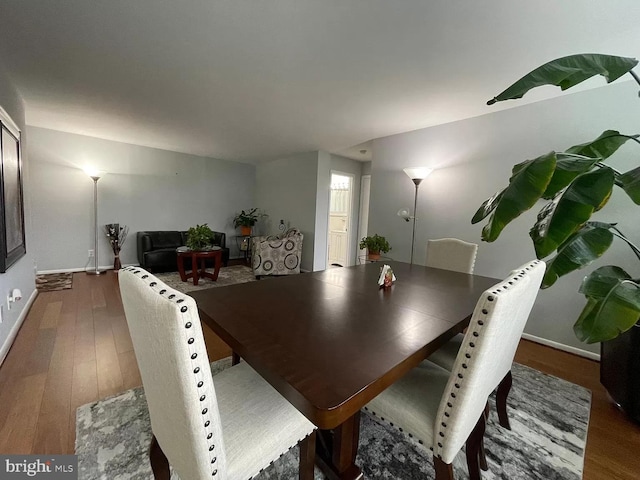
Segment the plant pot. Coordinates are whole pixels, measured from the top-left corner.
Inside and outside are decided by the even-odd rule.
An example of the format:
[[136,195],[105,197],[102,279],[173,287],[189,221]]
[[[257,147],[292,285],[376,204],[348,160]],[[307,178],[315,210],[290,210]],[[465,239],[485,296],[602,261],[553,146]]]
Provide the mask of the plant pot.
[[640,325],[636,325],[612,340],[601,343],[600,381],[607,391],[613,402],[635,422],[640,423]]
[[252,227],[250,226],[240,226],[240,231],[242,236],[247,236],[251,235]]
[[373,251],[369,250],[368,253],[368,259],[371,260],[379,260],[381,255],[380,252],[381,251]]

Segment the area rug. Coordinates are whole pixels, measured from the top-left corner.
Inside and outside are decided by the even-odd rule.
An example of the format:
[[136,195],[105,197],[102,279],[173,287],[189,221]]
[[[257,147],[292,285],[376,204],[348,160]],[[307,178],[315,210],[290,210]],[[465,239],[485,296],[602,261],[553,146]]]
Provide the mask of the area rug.
[[187,293],[193,291],[202,290],[230,285],[238,283],[244,283],[256,280],[250,267],[243,265],[233,265],[235,266],[223,267],[220,268],[218,278],[214,281],[208,278],[200,279],[197,286],[193,284],[192,278],[185,282],[181,281],[179,273],[175,272],[158,273],[154,275],[170,287],[183,293]]
[[65,273],[41,274],[36,275],[36,287],[40,292],[71,289],[73,284],[73,272],[69,272]]
[[[514,386],[509,397],[509,413],[512,430],[503,429],[497,422],[494,398],[490,398],[491,412],[485,437],[489,471],[483,473],[483,479],[522,480],[526,479],[565,480],[581,480],[591,400],[591,392],[579,386],[515,363],[512,370]],[[148,414],[143,388],[136,388],[116,396],[79,407],[77,411],[76,453],[79,458],[79,478],[85,480],[109,479],[132,480],[152,479],[148,456],[151,434]],[[434,474],[430,452],[391,427],[382,424],[363,410],[361,417],[360,442],[356,463],[360,465],[367,479],[434,479]],[[294,448],[253,479],[281,480],[298,478],[298,449]],[[469,478],[462,451],[454,462],[455,479]],[[230,357],[211,364],[213,375],[230,366]],[[315,480],[327,478],[316,467]],[[171,480],[179,480],[174,473]]]

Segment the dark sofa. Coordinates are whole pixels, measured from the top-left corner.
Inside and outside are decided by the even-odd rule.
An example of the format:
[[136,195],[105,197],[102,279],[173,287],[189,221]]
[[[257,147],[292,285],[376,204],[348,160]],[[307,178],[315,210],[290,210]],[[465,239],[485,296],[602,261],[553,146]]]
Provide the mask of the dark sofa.
[[[146,270],[153,272],[178,271],[176,248],[185,245],[187,240],[187,231],[141,231],[137,233],[137,253],[140,266]],[[214,232],[214,245],[222,247],[222,262],[224,266],[228,266],[229,254],[229,250],[226,246],[226,234],[222,232]],[[188,270],[191,265],[184,265]]]

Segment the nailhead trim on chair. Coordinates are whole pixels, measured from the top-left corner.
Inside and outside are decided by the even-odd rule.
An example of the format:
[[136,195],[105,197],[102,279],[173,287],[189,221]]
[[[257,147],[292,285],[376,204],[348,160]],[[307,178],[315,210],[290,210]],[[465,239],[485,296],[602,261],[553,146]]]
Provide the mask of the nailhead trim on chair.
[[[194,337],[187,333],[187,337],[186,341],[189,346],[191,359],[194,364],[199,355],[195,350],[196,345]],[[201,388],[204,384],[205,375],[200,375],[202,371],[200,365],[194,365],[193,371],[197,388]],[[207,440],[211,440],[213,433],[209,428],[211,424],[210,420],[205,417],[204,422],[205,436]],[[185,330],[189,330],[192,326],[191,321],[185,321],[184,326]],[[134,274],[139,274],[141,270],[134,270],[135,267],[126,267],[125,270],[133,271]],[[188,311],[188,306],[182,306],[179,311],[184,314]],[[211,465],[216,464],[217,456],[211,456],[210,461]],[[157,287],[158,283],[152,280],[148,285],[152,288]],[[203,417],[208,414],[208,408],[205,407],[201,412]],[[209,452],[213,452],[215,448],[215,444],[211,444],[208,448]],[[161,295],[166,294],[166,289],[162,288],[157,292]],[[185,299],[180,298],[175,301],[176,304],[183,303]],[[177,295],[171,294],[167,298],[172,301]],[[211,472],[213,477],[219,472],[216,468]],[[206,399],[206,395],[201,395],[199,399],[201,402]],[[146,279],[150,276],[145,274],[141,278]],[[205,345],[201,345],[199,349],[206,349]],[[210,374],[208,379],[211,379]]]

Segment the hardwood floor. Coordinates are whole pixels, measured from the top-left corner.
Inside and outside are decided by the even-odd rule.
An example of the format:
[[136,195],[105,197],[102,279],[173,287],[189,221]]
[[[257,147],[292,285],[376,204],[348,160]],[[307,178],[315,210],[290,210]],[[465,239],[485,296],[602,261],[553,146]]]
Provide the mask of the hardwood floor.
[[[69,454],[74,452],[75,432],[75,411],[78,406],[140,385],[141,381],[122,308],[116,274],[110,272],[101,276],[90,276],[83,273],[76,273],[72,290],[39,293],[0,371],[0,453],[32,453]],[[640,475],[640,426],[632,423],[610,402],[598,379],[598,363],[527,341],[522,341],[516,357],[518,362],[584,386],[593,392],[592,406],[585,462],[584,479],[637,479]],[[215,360],[230,355],[231,351],[208,327],[203,326],[210,360]]]

